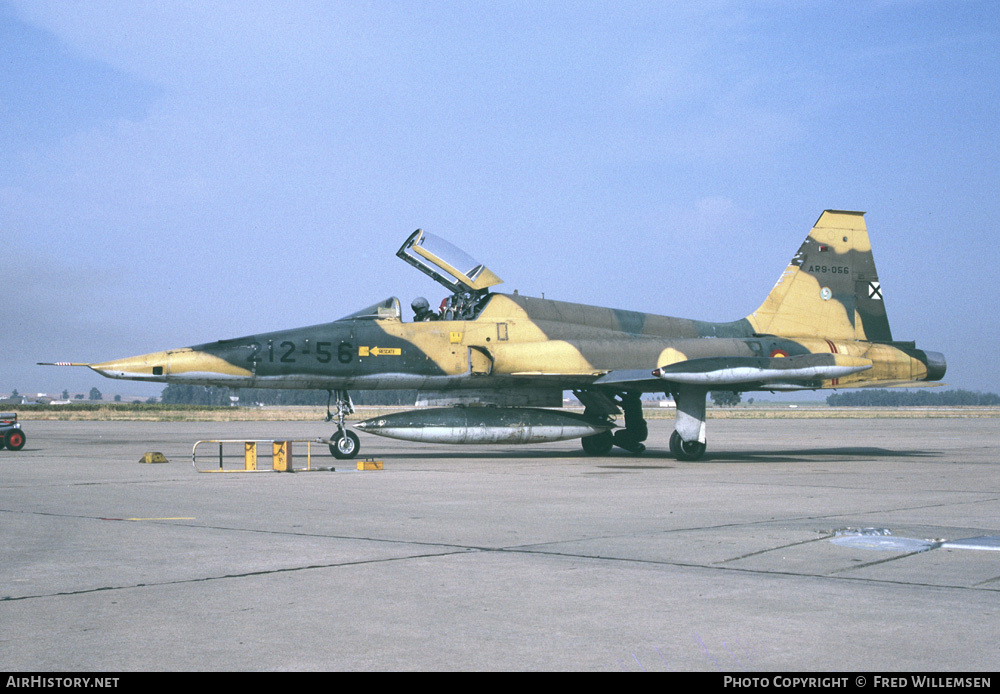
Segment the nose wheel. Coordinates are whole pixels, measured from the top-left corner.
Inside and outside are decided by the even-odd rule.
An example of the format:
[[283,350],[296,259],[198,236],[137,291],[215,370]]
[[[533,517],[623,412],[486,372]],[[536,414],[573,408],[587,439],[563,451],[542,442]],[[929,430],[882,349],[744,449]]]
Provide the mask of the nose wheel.
[[360,449],[360,443],[356,434],[346,428],[344,423],[347,414],[353,413],[354,409],[348,392],[344,390],[337,390],[335,398],[337,410],[335,414],[330,411],[330,405],[334,397],[334,391],[328,391],[328,399],[326,421],[337,420],[337,430],[331,437],[329,448],[332,455],[338,459],[347,459],[355,457]]
[[359,440],[356,434],[352,431],[348,430],[338,431],[332,438],[329,446],[331,454],[336,458],[341,459],[349,459],[356,456],[360,448]]

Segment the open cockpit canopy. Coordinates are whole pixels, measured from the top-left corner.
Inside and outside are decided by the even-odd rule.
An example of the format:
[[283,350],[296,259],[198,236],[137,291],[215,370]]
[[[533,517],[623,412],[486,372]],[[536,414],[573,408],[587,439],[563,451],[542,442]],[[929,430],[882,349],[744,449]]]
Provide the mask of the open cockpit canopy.
[[503,281],[485,266],[460,249],[443,239],[418,229],[411,235],[397,252],[397,256],[434,279],[454,293],[470,292],[477,294]]

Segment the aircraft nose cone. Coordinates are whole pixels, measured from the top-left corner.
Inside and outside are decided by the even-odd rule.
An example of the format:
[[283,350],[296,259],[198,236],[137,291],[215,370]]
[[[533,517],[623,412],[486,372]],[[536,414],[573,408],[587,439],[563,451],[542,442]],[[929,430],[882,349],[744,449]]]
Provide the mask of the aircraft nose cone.
[[926,357],[927,373],[926,381],[937,381],[942,379],[946,373],[947,367],[945,358],[943,354],[938,352],[925,352]]
[[119,359],[90,365],[91,369],[108,378],[143,379],[153,379],[163,375],[165,361],[162,352],[153,354]]

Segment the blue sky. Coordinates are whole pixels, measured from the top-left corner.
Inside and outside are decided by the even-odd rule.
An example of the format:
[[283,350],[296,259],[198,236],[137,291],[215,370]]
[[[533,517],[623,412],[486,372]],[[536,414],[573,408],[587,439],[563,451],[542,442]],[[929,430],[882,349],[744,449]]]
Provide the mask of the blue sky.
[[739,318],[756,309],[823,208],[865,210],[894,336],[946,354],[952,387],[1000,391],[1000,330],[996,317],[998,186],[1000,182],[1000,5],[986,1],[783,2],[261,2],[60,2],[0,0],[0,288],[0,392],[87,392],[157,394],[162,386],[109,381],[89,371],[36,367],[37,360],[95,361],[334,319],[386,296],[441,298],[436,285],[395,258],[394,251],[419,226],[468,250],[506,280],[501,290],[706,320]]

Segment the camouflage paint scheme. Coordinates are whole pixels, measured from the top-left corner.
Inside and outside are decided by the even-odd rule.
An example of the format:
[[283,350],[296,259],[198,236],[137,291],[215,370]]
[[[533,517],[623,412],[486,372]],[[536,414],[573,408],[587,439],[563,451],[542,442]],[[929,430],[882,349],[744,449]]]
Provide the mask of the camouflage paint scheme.
[[[705,446],[705,398],[708,390],[764,391],[906,385],[942,379],[946,366],[942,355],[917,349],[912,342],[893,342],[863,213],[828,210],[823,213],[760,307],[747,317],[731,322],[715,323],[492,292],[482,285],[470,292],[477,306],[472,319],[403,322],[398,299],[391,298],[331,323],[225,340],[89,365],[106,377],[218,386],[324,389],[338,392],[353,389],[415,389],[430,393],[425,402],[560,406],[564,389],[576,391],[591,418],[606,418],[625,410],[626,429],[583,438],[588,453],[606,453],[613,444],[641,453],[646,426],[635,406],[642,392],[665,392],[674,396],[679,409],[671,449],[680,459],[700,458]],[[475,283],[448,265],[440,265],[468,289]],[[489,286],[501,280],[484,268]]]

